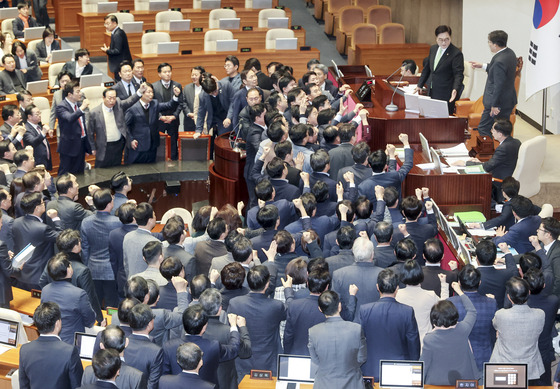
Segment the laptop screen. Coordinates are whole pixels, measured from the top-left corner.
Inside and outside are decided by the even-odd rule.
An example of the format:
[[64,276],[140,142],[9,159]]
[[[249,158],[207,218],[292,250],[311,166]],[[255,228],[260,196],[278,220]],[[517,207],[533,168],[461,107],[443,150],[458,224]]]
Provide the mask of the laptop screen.
[[424,366],[422,361],[400,361],[380,360],[380,367],[379,388],[423,388],[424,384],[423,379],[424,376],[423,371]]
[[510,364],[488,363],[484,363],[484,388],[500,389],[505,388],[519,388],[524,389],[528,387],[527,364]]
[[278,354],[278,381],[308,382],[314,382],[315,373],[317,369],[316,365],[312,363],[310,356]]
[[16,346],[18,337],[18,322],[4,319],[0,319],[0,344],[10,346]]
[[77,332],[76,331],[75,336],[74,344],[78,349],[80,358],[83,359],[91,360],[93,356],[93,351],[96,338],[96,335],[89,334],[85,333]]

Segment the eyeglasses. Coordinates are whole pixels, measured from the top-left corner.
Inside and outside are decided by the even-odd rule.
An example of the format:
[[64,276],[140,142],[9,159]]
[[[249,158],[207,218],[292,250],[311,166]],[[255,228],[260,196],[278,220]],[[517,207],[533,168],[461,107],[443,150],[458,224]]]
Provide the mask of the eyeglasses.
[[538,228],[537,231],[537,232],[540,231],[543,233],[548,233],[548,231],[542,228]]

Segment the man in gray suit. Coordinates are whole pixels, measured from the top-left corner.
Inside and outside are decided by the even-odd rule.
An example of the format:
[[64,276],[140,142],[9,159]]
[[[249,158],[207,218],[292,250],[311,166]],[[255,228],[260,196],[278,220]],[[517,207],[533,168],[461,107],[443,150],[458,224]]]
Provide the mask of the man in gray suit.
[[529,380],[538,380],[545,370],[538,346],[538,341],[545,322],[545,314],[541,309],[531,308],[526,304],[529,297],[529,284],[524,280],[518,277],[512,277],[506,284],[506,296],[514,306],[508,309],[503,308],[497,311],[492,322],[497,332],[497,339],[489,362],[510,363],[522,361],[528,364],[528,370],[527,374]]
[[2,57],[2,61],[4,68],[4,70],[0,72],[0,95],[4,95],[17,93],[22,91],[26,89],[27,84],[23,74],[20,69],[16,69],[16,65],[15,58],[12,54],[6,54]]
[[132,275],[140,273],[147,269],[147,265],[142,258],[142,248],[149,242],[158,240],[151,232],[156,223],[155,214],[151,205],[147,203],[140,203],[134,212],[134,219],[138,225],[137,229],[126,234],[123,241],[123,263],[127,278],[131,277]]
[[142,84],[137,92],[123,101],[117,97],[117,92],[113,89],[107,89],[103,91],[103,103],[97,106],[90,111],[88,126],[88,130],[89,141],[92,146],[92,151],[96,157],[95,168],[102,168],[121,165],[122,159],[122,155],[125,145],[126,140],[130,138],[130,134],[125,123],[124,116],[126,110],[139,100],[146,88],[146,84]]
[[51,108],[49,120],[49,127],[52,129],[57,129],[57,141],[60,136],[58,128],[56,124],[56,109],[57,105],[61,103],[63,99],[62,92],[65,86],[72,78],[72,73],[65,71],[61,71],[58,75],[57,79],[60,89],[54,92],[52,98]]
[[[139,389],[146,388],[146,380],[141,371],[126,364],[124,360],[124,350],[128,345],[128,341],[124,332],[121,328],[115,325],[110,325],[101,333],[100,348],[103,349],[112,349],[117,351],[122,359],[122,363],[120,369],[119,374],[116,379],[116,384],[118,388],[122,388]],[[81,383],[82,385],[93,384],[97,381],[92,366],[90,365],[85,368]]]
[[340,317],[341,305],[338,294],[333,291],[326,291],[321,294],[318,301],[319,308],[326,318],[325,322],[316,325],[309,329],[309,342],[308,346],[312,360],[318,367],[314,384],[314,389],[333,388],[364,388],[360,366],[367,360],[367,351],[366,340],[361,326],[355,323],[345,321]]
[[184,273],[184,278],[190,283],[193,277],[197,275],[196,270],[196,262],[194,256],[189,253],[184,249],[183,244],[186,237],[185,225],[183,219],[176,214],[167,221],[163,229],[163,238],[170,244],[164,248],[163,255],[165,259],[171,256],[175,257],[180,260],[183,266],[185,274]]
[[[56,182],[56,187],[58,195],[58,199],[49,201],[47,204],[47,209],[56,209],[61,220],[63,229],[67,229],[80,230],[83,219],[93,214],[93,212],[85,209],[80,203],[75,201],[78,199],[79,185],[74,174],[66,173],[59,177]],[[86,202],[90,202],[92,206],[93,204],[91,197],[86,197]]]
[[484,64],[471,61],[472,68],[483,68],[488,74],[487,80],[483,97],[484,110],[478,128],[479,134],[492,137],[491,129],[495,119],[509,119],[511,113],[517,102],[517,94],[515,88],[515,83],[517,60],[515,53],[511,49],[507,47],[508,34],[500,30],[489,32],[488,39],[488,45],[494,56],[489,64]]

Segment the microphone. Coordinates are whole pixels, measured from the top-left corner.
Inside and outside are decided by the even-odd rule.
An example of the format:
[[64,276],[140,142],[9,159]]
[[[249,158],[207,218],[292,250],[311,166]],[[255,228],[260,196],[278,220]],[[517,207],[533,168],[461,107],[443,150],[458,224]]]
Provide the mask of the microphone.
[[[401,69],[401,66],[399,66],[392,74],[385,79],[388,82],[389,79]],[[402,80],[402,77],[401,78]]]
[[[386,111],[390,112],[394,112],[398,110],[398,106],[393,102],[394,98],[394,96],[396,93],[398,87],[397,85],[394,89],[394,91],[391,98],[391,103],[389,104],[385,107]],[[404,74],[401,74],[401,76],[399,80],[399,84],[401,80],[402,81]]]
[[[235,133],[235,137],[233,141],[232,149],[234,152],[241,153],[241,151],[238,146],[239,142],[239,133],[241,126],[240,127],[240,122],[239,120],[237,124],[231,132],[230,135]],[[237,132],[235,132],[236,130],[237,127]]]

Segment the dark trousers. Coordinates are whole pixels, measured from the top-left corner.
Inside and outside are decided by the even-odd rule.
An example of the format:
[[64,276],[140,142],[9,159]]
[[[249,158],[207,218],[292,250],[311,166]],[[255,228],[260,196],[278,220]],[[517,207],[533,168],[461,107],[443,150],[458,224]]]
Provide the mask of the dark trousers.
[[96,159],[95,166],[97,168],[104,168],[121,165],[123,152],[125,144],[125,140],[123,136],[118,141],[112,142],[107,142],[106,147],[105,155],[103,160]]
[[487,108],[485,107],[482,113],[481,119],[478,127],[479,135],[492,137],[491,130],[496,119],[508,119],[508,121],[514,107],[506,108],[502,108],[499,114],[494,117],[490,116],[490,107]]
[[60,163],[58,171],[59,176],[65,173],[80,174],[84,173],[85,165],[85,147],[86,137],[83,137],[81,141],[81,147],[78,155],[73,157],[63,153],[59,153],[60,157]]
[[114,78],[115,82],[119,82],[121,79],[121,78],[118,71],[116,72],[114,72]]
[[49,26],[50,21],[47,9],[47,1],[45,0],[33,0],[33,8],[35,13],[35,17],[37,21],[40,25],[47,26]]
[[171,160],[178,160],[178,134],[179,120],[177,119],[169,123],[159,122],[158,127],[158,131],[163,133],[167,133],[171,138],[170,143],[170,149],[171,147],[170,154]]
[[136,158],[132,163],[152,163],[156,161],[157,151],[157,149],[149,149],[149,150],[141,152],[139,152]]
[[541,375],[539,379],[529,380],[529,386],[550,386],[552,385],[551,374],[551,362],[543,362],[545,368],[545,372]]
[[106,307],[118,307],[119,301],[117,291],[117,285],[116,281],[112,280],[93,280],[96,291],[100,305],[101,305],[102,309],[106,309]]

